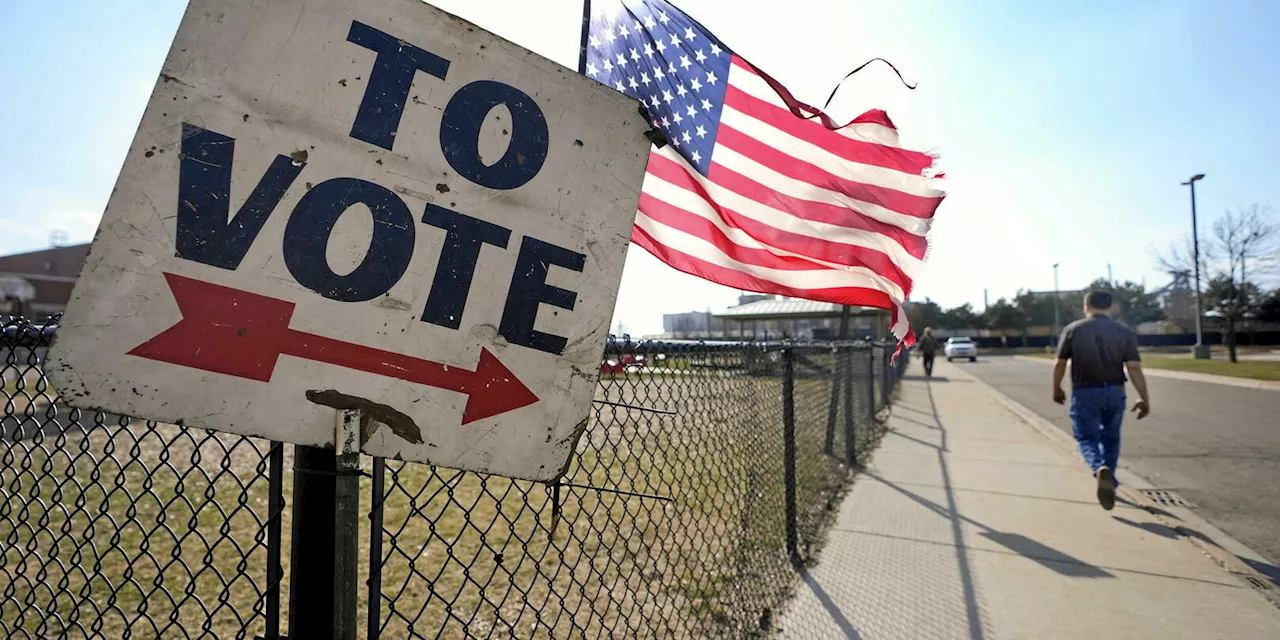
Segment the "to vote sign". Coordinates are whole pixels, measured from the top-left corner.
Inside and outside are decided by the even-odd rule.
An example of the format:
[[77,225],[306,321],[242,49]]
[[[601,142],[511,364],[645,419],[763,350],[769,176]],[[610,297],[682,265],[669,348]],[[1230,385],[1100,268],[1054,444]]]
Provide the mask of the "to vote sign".
[[337,411],[358,410],[365,417],[361,448],[368,453],[545,481],[559,475],[587,421],[649,147],[645,123],[634,101],[417,0],[191,0],[135,138],[51,352],[50,374],[58,391],[75,406],[310,445],[333,445]]

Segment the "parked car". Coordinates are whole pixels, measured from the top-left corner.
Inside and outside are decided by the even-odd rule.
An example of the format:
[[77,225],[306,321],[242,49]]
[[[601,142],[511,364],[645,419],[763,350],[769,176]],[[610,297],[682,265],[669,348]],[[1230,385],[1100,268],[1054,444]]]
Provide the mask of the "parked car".
[[631,354],[622,354],[603,361],[600,368],[601,373],[624,373],[630,368],[637,369],[645,367],[646,359],[645,355]]
[[967,358],[972,362],[977,361],[977,346],[971,338],[967,337],[953,337],[948,339],[944,347],[944,353],[948,361],[953,361],[957,358]]

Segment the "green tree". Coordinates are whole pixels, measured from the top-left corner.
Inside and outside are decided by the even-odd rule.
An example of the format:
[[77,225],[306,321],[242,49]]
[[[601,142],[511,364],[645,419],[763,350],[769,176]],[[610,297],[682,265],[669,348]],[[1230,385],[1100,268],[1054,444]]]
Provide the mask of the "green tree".
[[968,303],[946,310],[940,319],[939,323],[942,328],[959,330],[964,329],[977,329],[983,327],[982,317],[974,311],[969,303]]
[[918,332],[930,327],[940,328],[945,312],[939,304],[926,297],[922,302],[912,302],[907,309],[908,317],[914,329]]
[[1280,289],[1275,289],[1262,298],[1258,306],[1257,316],[1259,320],[1270,322],[1280,322]]
[[1226,329],[1224,337],[1231,361],[1237,362],[1236,350],[1237,340],[1236,331],[1237,324],[1246,319],[1258,316],[1262,310],[1263,297],[1259,288],[1251,282],[1236,282],[1227,275],[1219,274],[1210,280],[1203,294],[1203,299],[1207,314],[1221,317],[1226,325]]
[[1158,296],[1153,293],[1148,293],[1143,285],[1129,281],[1120,284],[1110,283],[1105,279],[1099,278],[1089,285],[1089,290],[1102,290],[1111,293],[1113,298],[1114,317],[1124,323],[1133,326],[1147,322],[1159,321],[1165,317],[1159,302]]
[[1054,320],[1053,301],[1051,295],[1037,295],[1030,291],[1019,291],[1015,297],[1013,303],[1027,319],[1028,324],[1034,326],[1051,325]]
[[984,322],[987,328],[1003,331],[1016,330],[1025,333],[1030,318],[1019,307],[1003,298],[1001,298],[985,310],[984,317]]
[[[1014,300],[1014,305],[1026,315],[1028,326],[1053,326],[1055,322],[1054,294],[1050,293],[1037,293],[1029,291],[1019,291]],[[1074,294],[1059,293],[1057,317],[1061,326],[1081,318],[1083,314],[1081,309],[1082,301]]]

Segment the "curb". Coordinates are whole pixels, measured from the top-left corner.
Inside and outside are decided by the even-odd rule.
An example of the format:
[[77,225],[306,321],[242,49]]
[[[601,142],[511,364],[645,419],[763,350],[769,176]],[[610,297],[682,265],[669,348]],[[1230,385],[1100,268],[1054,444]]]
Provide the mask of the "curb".
[[[1245,560],[1271,565],[1271,561],[1205,520],[1188,508],[1158,505],[1143,494],[1139,490],[1158,488],[1144,478],[1126,469],[1117,469],[1116,475],[1121,484],[1118,494],[1135,505],[1154,515],[1238,580],[1280,608],[1280,586],[1272,586],[1272,580],[1249,565]],[[1074,439],[1059,428],[981,379],[965,371],[967,376],[1013,414],[1043,436],[1071,452],[1074,458],[1080,459]]]
[[[1144,367],[1143,370],[1146,376],[1199,382],[1259,390],[1280,391],[1280,382],[1265,380],[1259,380],[1211,374],[1167,370],[1148,367]],[[1054,364],[1052,359],[1018,355],[1012,355],[1013,359],[1023,361],[1035,361],[1043,363]]]

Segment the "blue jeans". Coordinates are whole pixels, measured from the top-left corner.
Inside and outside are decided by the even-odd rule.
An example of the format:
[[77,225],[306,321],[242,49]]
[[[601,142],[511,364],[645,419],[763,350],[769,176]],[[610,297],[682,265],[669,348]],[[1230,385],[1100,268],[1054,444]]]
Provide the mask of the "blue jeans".
[[1123,385],[1107,385],[1109,386],[1073,389],[1070,408],[1070,416],[1073,422],[1073,433],[1083,458],[1095,473],[1103,465],[1115,472],[1120,452],[1121,426],[1126,407],[1126,398]]

